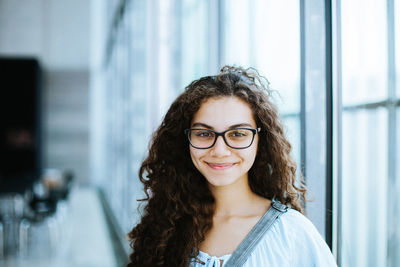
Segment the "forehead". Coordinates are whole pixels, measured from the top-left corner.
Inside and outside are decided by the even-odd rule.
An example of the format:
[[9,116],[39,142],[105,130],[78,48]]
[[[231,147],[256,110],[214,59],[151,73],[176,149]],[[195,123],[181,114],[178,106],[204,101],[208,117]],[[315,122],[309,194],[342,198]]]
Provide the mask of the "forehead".
[[199,110],[194,114],[192,121],[192,125],[195,123],[203,123],[208,125],[212,127],[216,130],[223,130],[233,125],[242,124],[249,124],[256,128],[254,116],[249,104],[237,97],[234,96],[230,97],[224,97],[212,98],[208,99],[201,105]]

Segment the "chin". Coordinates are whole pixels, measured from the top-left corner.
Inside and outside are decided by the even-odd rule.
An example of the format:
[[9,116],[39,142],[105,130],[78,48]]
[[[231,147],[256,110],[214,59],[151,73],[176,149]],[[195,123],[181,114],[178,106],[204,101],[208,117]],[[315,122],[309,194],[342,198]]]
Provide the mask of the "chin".
[[[209,185],[217,187],[227,186],[233,184],[239,180],[241,178],[239,177],[232,178],[232,176],[219,177],[213,176],[214,177],[207,176],[211,178],[205,178],[207,181]],[[207,177],[206,175],[205,177]]]

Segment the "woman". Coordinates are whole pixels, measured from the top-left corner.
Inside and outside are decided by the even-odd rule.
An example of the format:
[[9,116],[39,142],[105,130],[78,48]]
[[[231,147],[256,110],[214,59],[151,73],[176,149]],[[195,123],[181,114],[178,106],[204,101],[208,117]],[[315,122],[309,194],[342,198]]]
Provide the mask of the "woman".
[[302,215],[301,199],[307,190],[296,182],[296,166],[290,155],[291,147],[286,138],[275,107],[270,100],[266,81],[254,72],[226,65],[217,76],[204,77],[191,83],[172,105],[153,137],[149,154],[142,164],[139,174],[147,196],[143,216],[140,223],[129,233],[133,250],[128,266],[190,266],[195,267],[216,266],[337,266],[329,249],[310,221]]

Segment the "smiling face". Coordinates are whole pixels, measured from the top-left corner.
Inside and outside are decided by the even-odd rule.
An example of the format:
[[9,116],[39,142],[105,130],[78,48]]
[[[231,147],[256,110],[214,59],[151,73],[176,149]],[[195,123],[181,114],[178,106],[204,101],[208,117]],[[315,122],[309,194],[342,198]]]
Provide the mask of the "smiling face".
[[[221,136],[218,137],[216,143],[211,148],[205,149],[198,149],[190,146],[190,153],[193,164],[206,179],[211,186],[226,186],[237,182],[243,179],[248,179],[248,173],[254,162],[257,153],[258,137],[256,133],[253,143],[250,147],[243,149],[236,149],[228,147]],[[238,97],[221,97],[219,98],[210,98],[200,106],[200,109],[195,113],[191,124],[191,128],[198,128],[209,129],[220,132],[233,128],[251,128],[256,129],[257,127],[252,111],[249,105]]]

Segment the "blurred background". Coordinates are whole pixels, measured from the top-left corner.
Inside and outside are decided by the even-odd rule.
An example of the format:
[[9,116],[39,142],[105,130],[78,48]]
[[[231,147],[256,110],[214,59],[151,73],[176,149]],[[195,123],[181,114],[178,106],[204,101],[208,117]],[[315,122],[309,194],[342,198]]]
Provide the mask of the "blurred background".
[[159,124],[172,101],[193,80],[202,76],[216,74],[224,64],[254,67],[269,80],[289,138],[293,146],[293,155],[306,180],[309,191],[306,212],[330,247],[340,266],[400,266],[400,0],[309,1],[305,0],[121,0],[0,0],[0,266],[125,266],[130,250],[126,235],[140,218],[137,199],[143,197],[142,186],[138,179],[138,169],[145,156],[151,134]]

